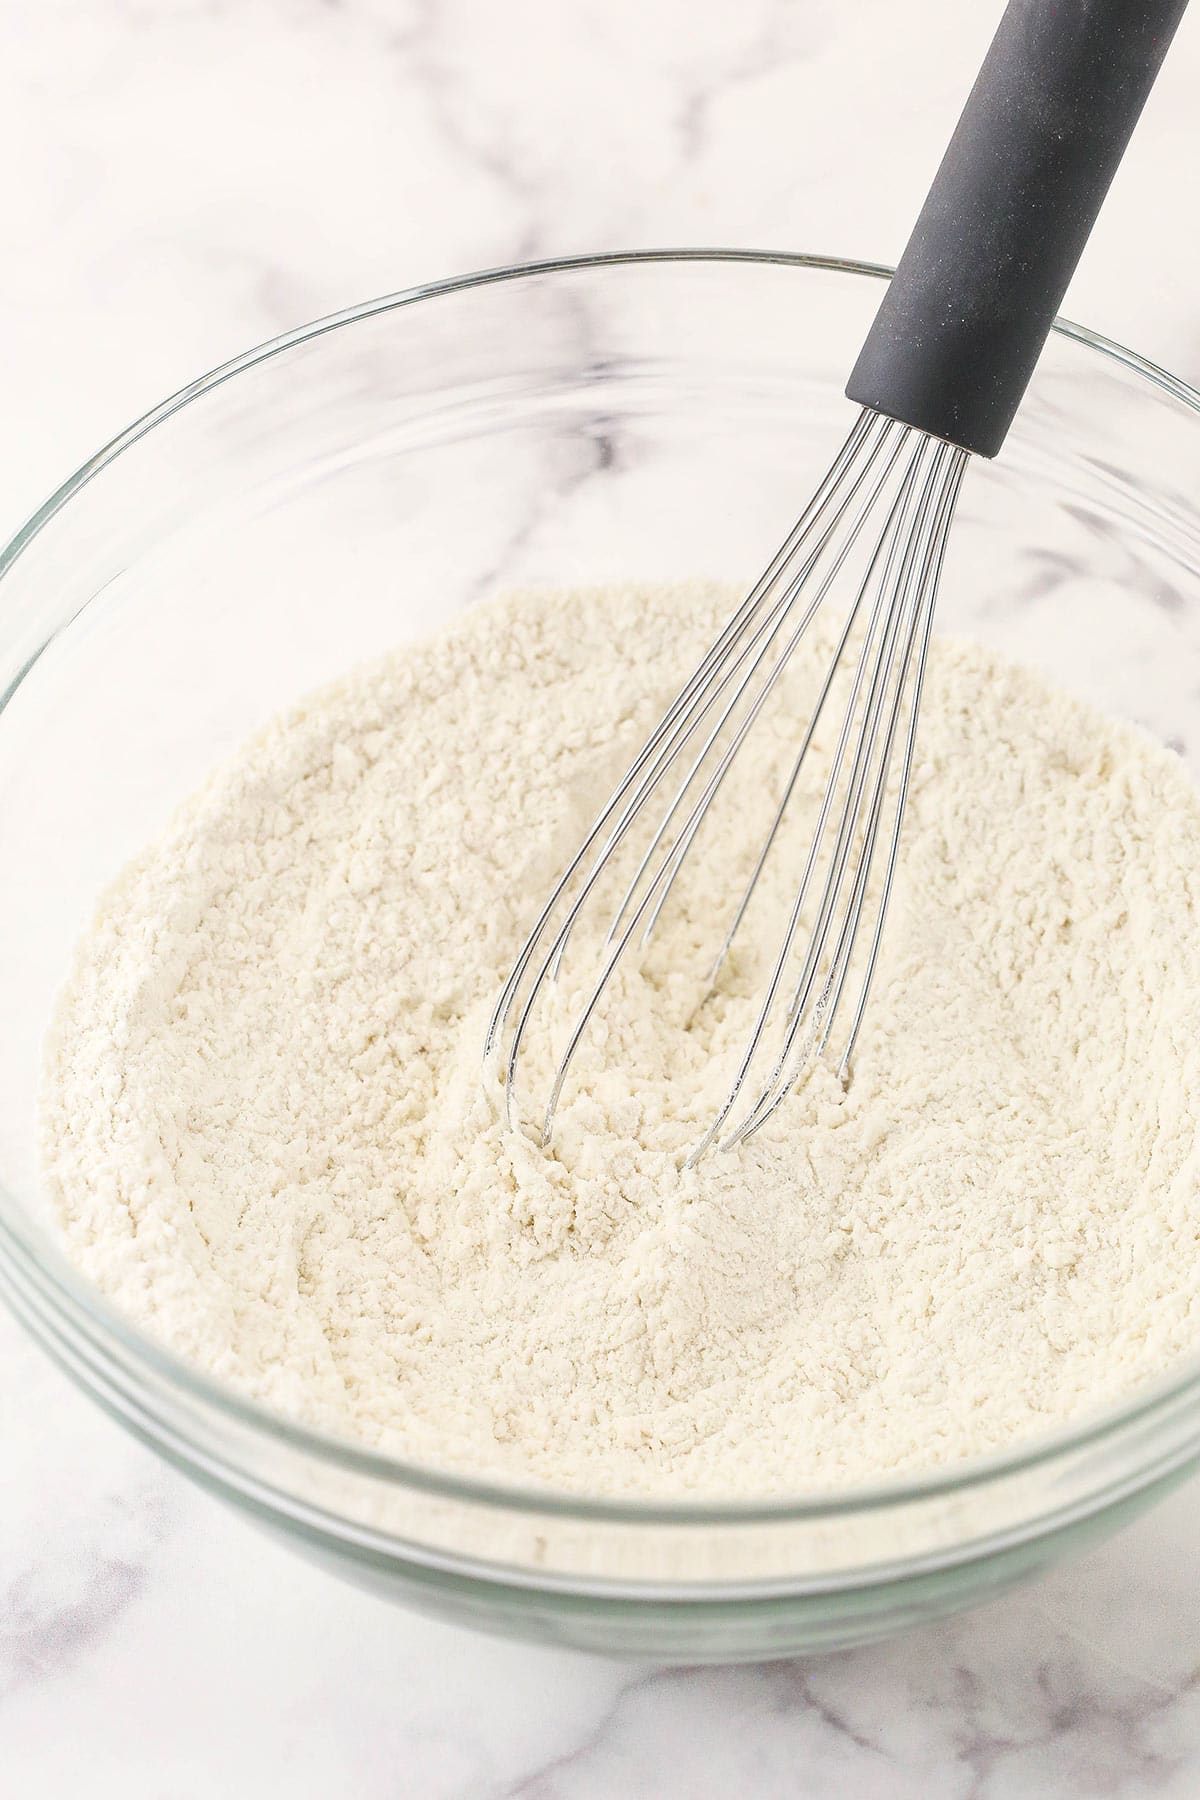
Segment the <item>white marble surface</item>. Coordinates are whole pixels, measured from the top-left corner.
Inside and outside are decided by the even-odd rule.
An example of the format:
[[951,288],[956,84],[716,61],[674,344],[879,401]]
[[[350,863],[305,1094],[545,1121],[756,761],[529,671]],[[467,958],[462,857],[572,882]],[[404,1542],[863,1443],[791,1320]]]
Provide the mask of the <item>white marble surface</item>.
[[[556,251],[689,242],[780,246],[883,258],[895,255],[999,8],[988,0],[506,0],[4,0],[0,7],[2,221],[7,279],[0,294],[0,531],[6,534],[82,456],[168,390],[246,345],[324,311],[425,277]],[[848,1800],[1147,1800],[1200,1793],[1200,1533],[1195,1485],[1119,1539],[1041,1585],[967,1618],[867,1652],[745,1670],[646,1670],[503,1645],[411,1618],[311,1570],[200,1495],[107,1422],[0,1319],[0,1795],[29,1800],[208,1800],[208,1796],[529,1796],[846,1796]],[[1187,223],[1196,150],[1200,10],[1187,20],[1072,291],[1067,311],[1200,380],[1200,238]]]

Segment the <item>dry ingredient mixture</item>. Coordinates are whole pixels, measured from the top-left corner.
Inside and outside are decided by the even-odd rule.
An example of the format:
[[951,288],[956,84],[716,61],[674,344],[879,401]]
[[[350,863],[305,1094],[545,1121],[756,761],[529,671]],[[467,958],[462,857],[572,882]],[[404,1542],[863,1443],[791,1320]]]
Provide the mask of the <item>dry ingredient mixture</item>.
[[[604,1493],[766,1494],[836,1486],[945,1463],[1069,1420],[1200,1346],[1200,801],[1176,757],[975,646],[934,645],[902,862],[881,967],[848,1093],[819,1068],[760,1134],[684,1174],[678,1164],[711,1116],[748,1030],[773,942],[745,932],[710,1004],[695,1012],[695,979],[759,846],[733,804],[700,847],[704,877],[664,917],[652,957],[624,975],[608,1022],[585,1047],[548,1155],[503,1129],[478,1069],[485,1016],[539,898],[734,596],[697,585],[519,595],[310,697],[224,766],[105,897],[63,993],[50,1041],[43,1119],[47,1176],[73,1257],[133,1318],[217,1375],[297,1418],[435,1465]],[[738,773],[747,793],[777,791],[795,747],[787,710],[748,738]],[[796,867],[784,856],[770,877],[785,896]]]

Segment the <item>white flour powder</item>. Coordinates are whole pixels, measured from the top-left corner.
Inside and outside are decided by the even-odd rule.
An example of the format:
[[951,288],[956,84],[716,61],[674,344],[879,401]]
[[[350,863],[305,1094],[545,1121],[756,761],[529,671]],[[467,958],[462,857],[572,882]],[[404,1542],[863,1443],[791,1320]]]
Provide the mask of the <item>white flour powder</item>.
[[[756,1138],[682,1176],[678,1156],[709,1120],[750,1022],[772,940],[746,933],[715,1001],[693,1020],[694,984],[757,844],[733,806],[697,850],[708,886],[685,893],[648,965],[625,976],[608,1031],[588,1043],[549,1157],[500,1129],[478,1080],[485,1014],[539,897],[733,596],[696,587],[519,597],[316,695],[248,745],[106,896],[62,997],[51,1039],[44,1117],[47,1175],[75,1259],[135,1319],[230,1383],[304,1420],[434,1464],[605,1492],[779,1493],[928,1468],[1070,1419],[1200,1345],[1200,1213],[1195,1142],[1200,1111],[1200,804],[1176,758],[978,649],[938,644],[931,665],[903,862],[880,970],[849,1093],[820,1070]],[[784,717],[750,736],[739,779],[765,795],[790,763],[796,721]],[[778,895],[796,880],[795,858],[779,857]]]

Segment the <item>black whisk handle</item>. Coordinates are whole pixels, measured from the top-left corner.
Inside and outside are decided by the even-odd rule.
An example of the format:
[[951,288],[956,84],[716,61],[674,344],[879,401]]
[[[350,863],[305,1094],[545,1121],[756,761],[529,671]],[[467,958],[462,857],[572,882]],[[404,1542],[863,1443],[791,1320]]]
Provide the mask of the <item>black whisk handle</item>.
[[1187,0],[1010,0],[896,272],[847,385],[848,398],[984,456],[995,456],[1007,434],[1053,320],[1182,13]]

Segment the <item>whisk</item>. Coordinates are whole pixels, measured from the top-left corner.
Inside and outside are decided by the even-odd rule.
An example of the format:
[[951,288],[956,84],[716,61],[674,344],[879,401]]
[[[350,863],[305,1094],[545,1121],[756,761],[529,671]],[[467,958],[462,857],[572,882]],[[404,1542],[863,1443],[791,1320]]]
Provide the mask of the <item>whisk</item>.
[[547,900],[502,989],[487,1031],[483,1061],[502,1081],[509,1125],[525,1125],[518,1077],[533,1018],[585,913],[609,905],[607,932],[581,1008],[566,1033],[532,1134],[546,1145],[572,1064],[622,957],[647,942],[744,743],[820,613],[833,619],[835,647],[806,714],[797,719],[796,751],[763,842],[707,974],[711,988],[727,958],[808,768],[827,711],[835,716],[812,834],[797,866],[795,897],[728,1092],[688,1160],[742,1142],[782,1105],[812,1059],[824,1058],[843,1019],[836,1070],[845,1081],[867,1009],[898,863],[936,597],[958,492],[971,454],[993,457],[1001,447],[1074,269],[1187,0],[1011,0],[845,391],[863,409],[798,521],[647,739]]

